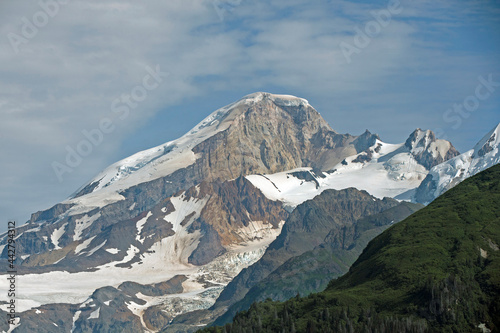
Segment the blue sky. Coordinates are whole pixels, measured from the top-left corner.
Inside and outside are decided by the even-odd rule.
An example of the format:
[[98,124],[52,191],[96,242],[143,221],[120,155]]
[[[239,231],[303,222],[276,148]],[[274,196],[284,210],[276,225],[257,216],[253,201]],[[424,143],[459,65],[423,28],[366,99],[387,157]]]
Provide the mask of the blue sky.
[[[179,137],[214,110],[255,91],[290,94],[306,98],[339,133],[359,134],[368,129],[390,143],[403,142],[416,127],[435,130],[448,139],[462,152],[467,150],[500,121],[500,87],[496,87],[471,111],[462,116],[448,110],[474,96],[481,77],[500,83],[500,1],[365,1],[233,0],[114,1],[45,0],[32,2],[4,1],[0,4],[0,218],[3,230],[8,218],[23,222],[35,211],[47,208],[67,197],[106,166],[133,153]],[[58,178],[53,169],[53,162],[64,162],[68,147],[75,149],[85,137],[82,131],[93,131],[105,117],[112,120],[115,128],[71,171]],[[113,111],[112,102],[141,85],[150,67],[169,73],[123,120]],[[392,14],[369,37],[370,43],[351,55],[349,63],[342,51],[341,44],[354,46],[357,31],[376,27],[373,11]],[[27,23],[35,25],[36,32],[28,31]]]

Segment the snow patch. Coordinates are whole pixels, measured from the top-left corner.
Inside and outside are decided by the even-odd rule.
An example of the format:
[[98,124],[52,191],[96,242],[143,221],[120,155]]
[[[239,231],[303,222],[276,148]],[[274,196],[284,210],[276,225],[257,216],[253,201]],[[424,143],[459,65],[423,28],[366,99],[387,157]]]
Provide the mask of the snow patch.
[[16,317],[15,319],[14,317],[14,325],[9,324],[9,330],[5,333],[12,333],[16,328],[20,326],[20,321],[21,323],[20,317]]
[[34,228],[24,231],[26,233],[33,232],[37,232],[41,230],[41,226],[37,226],[39,227]]
[[82,235],[83,231],[92,225],[97,219],[101,217],[101,213],[99,212],[89,217],[86,213],[82,218],[75,220],[75,228],[74,233],[73,240],[76,241],[80,240]]
[[125,256],[122,260],[109,263],[102,266],[97,267],[100,268],[118,267],[117,266],[117,265],[125,263],[127,263],[133,259],[140,251],[138,248],[131,244],[127,251]]
[[144,321],[143,317],[144,311],[147,307],[144,305],[140,305],[132,301],[128,302],[125,302],[125,303],[127,307],[135,316],[139,317],[143,328],[147,328],[146,324]]
[[95,319],[99,318],[100,311],[100,307],[98,308],[94,311],[92,312],[88,318],[89,319]]
[[118,254],[116,253],[120,252],[120,250],[116,248],[108,248],[110,249],[106,249],[104,250],[112,254]]
[[81,314],[81,311],[76,311],[73,317],[73,323],[71,331],[71,333],[73,333],[76,327],[75,326],[76,321],[78,320]]
[[141,238],[140,235],[145,223],[146,223],[149,217],[152,216],[152,212],[151,211],[147,213],[146,217],[143,218],[136,222],[137,233],[136,240],[142,243],[144,242],[144,238]]
[[[43,304],[40,303],[40,302],[30,299],[24,294],[25,293],[21,294],[16,293],[16,312],[20,313],[26,311],[36,308]],[[8,313],[9,311],[8,307],[6,306],[9,304],[2,304],[1,306],[0,304],[0,309]],[[1,301],[6,301],[8,302],[7,298],[2,297]],[[7,289],[3,289],[8,291],[8,286]],[[19,279],[20,275],[19,277],[18,275],[18,281]],[[3,288],[3,283],[2,286]]]
[[87,256],[90,256],[94,254],[95,252],[101,248],[106,244],[107,240],[104,240],[101,244],[97,246],[90,251],[88,252]]
[[80,244],[75,248],[74,253],[77,254],[81,252],[83,250],[88,247],[88,246],[91,242],[96,236],[94,236],[86,240]]
[[80,306],[80,308],[84,308],[89,306],[90,304],[91,302],[92,304],[93,300],[91,297],[88,297]]
[[80,197],[66,200],[61,203],[68,204],[74,205],[64,214],[69,216],[87,213],[97,208],[101,208],[108,205],[125,199],[125,197],[118,193],[120,191],[110,188],[104,188],[98,192],[93,192]]

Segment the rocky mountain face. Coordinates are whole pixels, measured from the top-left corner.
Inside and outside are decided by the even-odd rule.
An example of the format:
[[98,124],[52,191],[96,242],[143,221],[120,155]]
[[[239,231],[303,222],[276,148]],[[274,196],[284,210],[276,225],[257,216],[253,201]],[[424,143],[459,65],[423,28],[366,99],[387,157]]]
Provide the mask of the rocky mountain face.
[[[26,256],[18,269],[18,274],[24,274],[24,288],[35,291],[42,281],[47,282],[44,293],[26,294],[26,298],[37,305],[34,309],[23,313],[23,324],[16,331],[29,333],[34,323],[27,323],[33,318],[29,314],[47,310],[50,303],[54,318],[74,324],[75,332],[90,332],[101,327],[119,327],[121,331],[136,332],[139,327],[157,330],[178,314],[192,309],[209,307],[227,283],[243,268],[258,260],[267,246],[279,233],[288,213],[279,202],[269,200],[245,178],[239,176],[236,180],[204,182],[185,191],[181,191],[166,199],[134,218],[115,222],[99,218],[104,213],[98,209],[82,215],[68,216],[52,223],[29,224],[19,229],[18,249],[31,251],[30,243],[39,239],[51,240],[53,248]],[[112,296],[107,299],[93,298],[93,308],[88,308],[89,296],[106,289]],[[176,276],[181,276],[182,280],[177,279],[174,287],[167,287]],[[121,312],[118,318],[102,314]],[[51,331],[53,322],[48,321],[47,331]],[[77,303],[80,307],[70,306],[65,303]],[[79,281],[83,279],[88,281],[82,285]],[[93,313],[100,308],[102,313]],[[177,297],[167,297],[171,293]],[[134,308],[132,302],[139,307]]]
[[433,167],[459,155],[459,152],[455,149],[451,143],[445,140],[436,139],[435,134],[429,130],[423,131],[420,129],[416,129],[405,142],[405,147],[412,152],[412,154],[417,162],[429,170]]
[[[247,283],[239,277],[221,296],[220,302],[233,293],[241,299],[250,288],[288,260],[328,243],[327,235],[336,225],[345,224],[350,236],[348,243],[353,244],[369,236],[354,236],[354,224],[364,216],[377,214],[398,204],[384,197],[409,198],[430,170],[458,153],[449,142],[437,140],[430,131],[416,130],[405,143],[393,145],[382,142],[378,136],[367,131],[359,136],[336,133],[306,100],[292,96],[255,93],[215,111],[181,138],[135,154],[108,167],[77,191],[74,196],[44,211],[34,213],[29,221],[16,229],[17,270],[25,286],[19,296],[19,311],[23,317],[15,332],[28,332],[38,324],[40,331],[64,330],[70,326],[77,332],[109,329],[117,326],[121,331],[160,330],[184,313],[210,308],[227,285],[245,268],[257,262],[279,234],[278,242],[269,251],[280,255],[267,255],[260,265],[272,263],[262,276]],[[342,216],[335,218],[317,208],[315,214],[327,220],[316,218],[306,226],[301,219],[308,221],[296,207],[330,189],[343,190],[350,187],[365,190],[374,196],[354,194],[336,198],[335,204]],[[5,233],[0,238],[1,267],[6,268],[7,238]],[[35,321],[41,310],[46,314],[43,321]],[[477,150],[479,154],[492,154],[487,148]],[[335,245],[338,240],[333,232],[329,238]],[[293,231],[294,226],[302,225],[303,231]],[[346,259],[341,271],[351,262]],[[281,233],[285,221],[285,231]]]
[[414,198],[415,201],[426,204],[432,201],[440,195],[458,184],[464,180],[496,164],[500,163],[500,154],[499,150],[500,140],[500,124],[499,124],[480,140],[473,149],[433,167],[416,192]]
[[317,246],[312,250],[291,258],[284,263],[250,289],[245,295],[243,299],[231,306],[221,317],[216,320],[214,324],[223,324],[231,321],[233,316],[238,312],[249,309],[254,302],[264,301],[268,298],[279,301],[285,301],[297,295],[306,296],[312,293],[324,290],[331,279],[339,277],[347,273],[350,267],[358,257],[366,246],[368,242],[393,224],[399,222],[421,208],[421,205],[404,202],[382,212],[364,217],[356,221],[353,225],[331,230],[325,238],[323,243]]
[[[339,161],[349,155],[365,149],[377,138],[367,132],[359,137],[337,134],[305,100],[293,97],[258,93],[246,97],[241,100],[215,112],[182,138],[132,156],[111,166],[86,185],[72,198],[45,211],[33,214],[29,225],[20,228],[19,251],[22,257],[50,251],[80,240],[78,225],[92,224],[92,228],[84,228],[89,236],[95,236],[98,231],[110,227],[118,221],[132,220],[153,209],[162,202],[180,191],[195,187],[204,181],[209,182],[219,179],[233,179],[243,175],[282,171],[305,166],[324,168]],[[57,243],[50,238],[57,238]]]
[[[185,330],[191,325],[207,324],[222,314],[216,323],[222,323],[232,318],[237,311],[245,310],[256,300],[269,297],[287,299],[301,291],[306,293],[315,291],[330,280],[332,276],[339,275],[346,272],[363,247],[364,237],[370,239],[370,231],[376,236],[377,221],[382,228],[407,216],[420,207],[414,205],[405,210],[396,200],[387,198],[379,200],[365,192],[351,188],[340,191],[327,190],[313,199],[305,202],[297,207],[287,220],[281,234],[270,245],[260,260],[244,270],[230,282],[210,309],[182,315],[176,318],[165,332],[173,332]],[[379,213],[392,210],[398,214],[385,213],[386,219],[376,219]],[[314,258],[315,250],[320,252],[328,247],[327,254]],[[299,280],[301,275],[297,271],[310,276],[310,280]],[[321,270],[326,281],[321,281],[321,275],[313,276]],[[368,215],[372,218],[367,222],[363,221]],[[396,218],[389,221],[388,216]],[[308,284],[312,280],[316,281],[312,284]],[[314,273],[313,266],[318,270]],[[258,289],[264,287],[266,291]],[[337,250],[341,251],[336,255]]]
[[53,222],[30,223],[18,229],[19,235],[17,242],[18,251],[26,255],[20,267],[21,272],[47,272],[56,270],[74,272],[94,269],[108,263],[123,260],[128,256],[133,257],[118,266],[125,267],[139,261],[139,257],[164,238],[178,236],[182,229],[186,237],[180,237],[178,247],[180,252],[189,249],[188,237],[194,242],[200,242],[188,253],[175,252],[178,260],[197,265],[206,264],[226,251],[224,246],[246,242],[265,238],[265,234],[274,232],[280,229],[280,222],[285,220],[288,214],[278,202],[269,200],[245,178],[240,177],[232,181],[203,182],[196,186],[176,194],[159,202],[149,210],[140,214],[134,218],[118,221],[106,216],[107,209],[96,209],[84,214],[64,216]]
[[307,201],[296,208],[287,220],[281,234],[272,242],[259,262],[245,270],[231,282],[218,299],[222,306],[226,301],[231,302],[239,300],[249,288],[282,264],[288,259],[313,249],[323,243],[327,234],[333,229],[351,225],[359,218],[379,212],[397,205],[397,201],[390,199],[378,200],[366,193],[351,188],[339,191],[330,190],[326,191],[311,201]]
[[[288,221],[302,221],[303,225],[291,223],[269,247],[263,257],[255,264],[242,271],[228,286],[211,309],[212,313],[217,313],[217,308],[229,306],[228,310],[214,322],[218,325],[230,322],[236,313],[248,309],[255,301],[263,301],[268,298],[283,301],[293,297],[298,294],[305,296],[313,292],[322,291],[331,279],[345,274],[366,246],[367,242],[391,225],[402,220],[424,206],[405,202],[399,203],[391,199],[378,200],[364,192],[353,189],[341,190],[343,191],[329,190],[297,207],[290,217]],[[319,221],[329,221],[330,225],[323,222],[325,230],[318,232],[310,228],[311,223],[316,229]],[[316,243],[309,238],[309,234],[320,235],[321,242]],[[300,236],[300,242],[296,235],[306,233],[306,237]],[[247,291],[242,299],[240,293]]]

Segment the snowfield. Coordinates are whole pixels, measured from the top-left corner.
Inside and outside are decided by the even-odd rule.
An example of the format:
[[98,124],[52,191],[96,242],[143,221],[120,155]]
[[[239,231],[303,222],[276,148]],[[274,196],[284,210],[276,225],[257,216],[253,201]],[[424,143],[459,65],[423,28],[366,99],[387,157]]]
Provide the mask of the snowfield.
[[[176,295],[181,298],[191,298],[207,290],[196,281],[199,277],[223,287],[243,269],[258,261],[267,247],[277,236],[280,230],[276,228],[272,237],[262,240],[258,240],[233,248],[228,252],[207,265],[199,266],[177,263],[165,264],[162,260],[165,256],[164,252],[149,253],[145,254],[141,264],[137,263],[130,268],[115,267],[116,262],[102,266],[96,272],[85,272],[73,273],[57,271],[47,273],[22,275],[17,276],[18,285],[22,286],[17,297],[17,311],[22,312],[44,304],[59,303],[65,303],[80,304],[87,300],[96,289],[106,286],[118,287],[123,282],[130,281],[142,284],[151,284],[166,281],[177,275],[186,275],[189,279],[189,293]],[[155,250],[161,250],[169,248],[168,241],[164,241],[157,245]],[[1,279],[0,284],[1,290],[8,290],[7,279]],[[130,255],[127,259],[131,260],[136,249],[132,245],[128,252]],[[2,295],[0,299],[6,302],[6,295]],[[7,308],[5,304],[0,306],[6,312]],[[212,299],[214,303],[218,294]]]
[[[354,162],[360,155],[367,155],[363,152],[357,155],[346,158],[345,162],[337,164],[331,171],[316,175],[311,168],[300,168],[280,173],[263,175],[250,175],[246,177],[251,183],[262,191],[266,197],[272,200],[279,200],[289,206],[294,207],[305,201],[313,198],[326,189],[332,189],[339,190],[352,187],[365,191],[378,198],[390,197],[394,198],[403,197],[405,193],[415,190],[426,176],[428,172],[423,166],[417,163],[412,154],[404,149],[404,144],[388,144],[377,140],[373,148],[378,147],[378,152],[374,152],[369,162]],[[310,172],[315,179],[314,181],[307,181],[299,178],[293,174],[302,171]]]

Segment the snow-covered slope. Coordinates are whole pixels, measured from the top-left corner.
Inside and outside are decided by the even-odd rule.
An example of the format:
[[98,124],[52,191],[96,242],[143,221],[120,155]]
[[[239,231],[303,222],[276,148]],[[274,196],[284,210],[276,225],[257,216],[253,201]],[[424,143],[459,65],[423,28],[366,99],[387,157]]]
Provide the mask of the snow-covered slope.
[[429,172],[428,167],[439,163],[450,155],[458,154],[451,144],[447,141],[436,139],[431,131],[423,131],[419,129],[413,132],[405,143],[399,144],[388,144],[379,140],[365,152],[346,158],[331,170],[325,172],[314,171],[310,168],[302,168],[269,175],[250,175],[246,177],[268,197],[273,200],[279,200],[292,207],[312,198],[327,189],[334,189],[338,190],[352,187],[363,190],[378,198],[389,197],[400,199],[409,200],[412,194]]
[[500,163],[500,154],[499,150],[500,136],[500,123],[494,128],[479,141],[474,148],[464,153],[434,167],[430,170],[429,174],[419,187],[415,195],[415,201],[422,203],[427,204],[442,194],[462,181],[496,164]]

